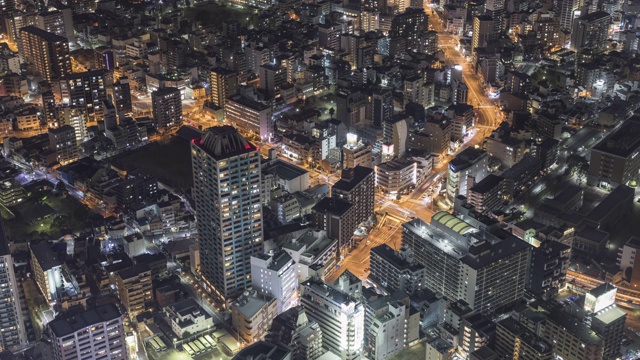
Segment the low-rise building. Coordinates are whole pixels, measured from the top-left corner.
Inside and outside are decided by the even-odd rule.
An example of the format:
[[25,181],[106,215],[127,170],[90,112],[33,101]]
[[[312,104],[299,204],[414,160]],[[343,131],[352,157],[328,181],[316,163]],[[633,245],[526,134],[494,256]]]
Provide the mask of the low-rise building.
[[411,295],[425,286],[426,269],[422,266],[418,264],[412,264],[407,257],[408,248],[403,252],[396,252],[386,244],[382,244],[370,250],[370,273],[369,278],[379,284],[388,291],[401,291]]
[[375,183],[379,190],[390,195],[396,195],[408,190],[417,183],[417,163],[412,161],[395,160],[394,160],[380,164],[375,167]]
[[173,332],[178,338],[183,338],[192,336],[209,330],[213,330],[214,323],[211,315],[206,312],[193,298],[188,298],[164,307],[163,312],[167,321],[170,325]]
[[389,296],[381,297],[365,305],[365,351],[368,359],[379,360],[386,359],[398,353],[407,347],[419,338],[420,313],[409,305],[409,298],[405,295],[401,293],[396,293]]
[[495,347],[497,352],[501,353],[504,357],[516,360],[550,360],[554,358],[552,349],[552,345],[528,329],[511,317],[507,317],[497,323],[496,334],[496,342]]
[[130,317],[134,317],[147,310],[147,305],[153,301],[154,295],[152,285],[152,271],[148,264],[141,263],[117,272],[114,277],[117,294],[122,304]]
[[272,297],[271,295],[261,294],[255,291],[245,291],[231,306],[232,324],[233,328],[244,343],[249,344],[263,340],[274,318],[278,315],[276,298]]

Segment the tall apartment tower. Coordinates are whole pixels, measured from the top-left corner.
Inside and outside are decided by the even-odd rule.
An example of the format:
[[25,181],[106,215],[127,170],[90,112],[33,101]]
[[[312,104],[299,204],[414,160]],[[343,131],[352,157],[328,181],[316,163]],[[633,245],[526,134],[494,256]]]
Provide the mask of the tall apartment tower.
[[573,22],[576,11],[584,4],[584,0],[562,0],[561,8],[560,13],[560,30],[568,33],[573,30]]
[[492,37],[494,33],[494,20],[491,16],[487,15],[480,15],[473,18],[473,30],[471,48],[472,53],[478,48],[486,47],[488,42]]
[[152,93],[152,106],[153,116],[155,120],[156,126],[159,129],[166,129],[174,126],[178,126],[182,124],[182,106],[181,93],[179,89],[174,87],[167,87],[159,89]]
[[24,324],[16,277],[14,271],[13,259],[9,250],[4,226],[4,222],[0,218],[0,264],[3,264],[0,268],[0,317],[3,321],[0,321],[0,352],[24,345],[27,341],[27,337]]
[[336,289],[319,280],[309,280],[301,284],[301,303],[304,307],[309,320],[317,322],[322,330],[323,347],[344,359],[349,360],[358,359],[363,351],[365,331],[364,327],[365,309],[361,302],[351,296]]
[[504,14],[505,2],[504,0],[487,0],[485,3],[485,15],[490,16],[493,20],[493,30],[494,34],[498,34],[502,30],[504,18]]
[[57,91],[58,101],[76,107],[87,115],[89,121],[101,121],[105,111],[103,103],[107,98],[107,93],[106,89],[109,82],[110,76],[109,72],[102,70],[94,70],[85,72],[69,74],[53,84],[58,87],[54,87],[54,96]]
[[332,186],[332,196],[351,203],[354,207],[355,224],[360,224],[368,220],[373,215],[375,199],[374,197],[375,189],[375,176],[373,168],[362,166],[357,166],[351,169],[346,169],[342,171],[341,179]]
[[210,99],[214,105],[220,108],[224,108],[225,104],[227,98],[236,92],[238,85],[238,78],[235,72],[220,67],[216,67],[212,69],[211,68],[209,81],[210,83],[211,95]]
[[70,317],[60,318],[51,321],[48,325],[52,335],[53,359],[58,360],[78,360],[89,359],[124,360],[129,358],[125,343],[125,334],[122,316],[116,305],[109,303]]
[[35,26],[48,32],[67,38],[70,43],[75,43],[75,35],[73,26],[72,13],[71,8],[65,8],[62,10],[57,10],[44,12],[36,15],[35,18]]
[[128,77],[121,77],[114,84],[113,95],[113,102],[115,106],[120,117],[122,117],[121,113],[122,114],[128,114],[133,111],[132,104],[131,96],[130,83]]
[[236,129],[230,126],[209,128],[202,138],[193,140],[191,144],[193,175],[194,182],[192,195],[195,201],[201,249],[201,259],[202,273],[206,281],[213,287],[212,291],[219,301],[224,302],[240,295],[251,283],[251,257],[263,253],[262,209],[260,193],[261,175],[260,166],[261,158],[259,150],[240,135]]
[[574,20],[573,25],[573,30],[571,34],[571,44],[570,46],[572,50],[590,49],[597,52],[604,50],[606,40],[608,39],[608,29],[611,22],[611,16],[608,12],[601,11],[587,14]]
[[40,75],[47,81],[61,77],[72,72],[68,41],[66,38],[46,31],[33,26],[28,26],[20,29],[20,52],[25,63],[32,66],[35,73]]

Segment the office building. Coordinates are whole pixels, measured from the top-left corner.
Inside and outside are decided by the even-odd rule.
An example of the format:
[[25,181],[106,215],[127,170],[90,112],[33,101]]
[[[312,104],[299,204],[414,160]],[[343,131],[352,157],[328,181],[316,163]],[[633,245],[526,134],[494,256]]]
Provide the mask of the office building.
[[133,318],[139,314],[147,310],[147,306],[153,302],[154,296],[152,285],[152,273],[148,264],[140,263],[129,268],[118,271],[114,276],[115,285],[118,296],[129,317]]
[[360,140],[359,142],[357,135],[349,133],[347,136],[347,143],[342,147],[343,169],[354,168],[357,166],[361,166],[369,168],[373,168],[372,149],[370,145],[364,143]]
[[230,70],[218,67],[216,67],[210,70],[210,75],[209,80],[211,93],[210,98],[211,102],[217,107],[224,108],[226,103],[226,99],[232,95],[235,94],[238,86],[238,78],[236,73]]
[[422,265],[413,263],[409,253],[407,249],[403,249],[399,252],[395,252],[392,248],[385,244],[377,246],[370,249],[370,272],[369,279],[379,284],[389,292],[400,291],[405,293],[411,295],[425,287],[426,269]]
[[185,335],[192,336],[214,329],[214,324],[212,316],[205,310],[192,298],[187,298],[162,308],[165,318],[169,324],[173,333],[179,338],[183,338]]
[[174,87],[165,87],[157,90],[151,94],[153,115],[157,129],[162,130],[173,127],[182,125],[182,104],[181,93],[179,89]]
[[130,83],[128,77],[121,77],[114,83],[113,90],[113,103],[121,119],[123,114],[129,114],[133,112]]
[[64,165],[79,160],[79,149],[75,134],[75,129],[69,125],[65,125],[57,128],[52,128],[48,130],[49,142],[50,149],[56,152],[57,160],[59,164]]
[[111,303],[71,316],[55,319],[48,324],[52,338],[53,356],[54,360],[78,360],[93,359],[116,360],[125,360],[129,358],[126,348],[124,327],[122,315],[115,304]]
[[68,39],[33,26],[20,28],[20,53],[27,67],[31,65],[35,74],[42,76],[43,79],[49,81],[60,78],[72,72],[70,59]]
[[399,159],[386,162],[379,165],[375,166],[375,184],[382,192],[392,196],[398,195],[416,185],[417,181],[417,163],[413,161],[401,160]]
[[588,173],[588,180],[589,184],[601,187],[615,187],[622,184],[625,185],[639,173],[640,169],[640,130],[640,116],[634,116],[623,123],[618,129],[607,136],[592,148]]
[[54,92],[63,104],[74,106],[86,114],[88,121],[102,121],[106,111],[103,105],[107,98],[107,94],[106,90],[110,81],[111,75],[109,72],[102,70],[94,70],[85,72],[69,74],[54,83]]
[[582,16],[574,20],[573,25],[573,30],[571,34],[571,49],[577,51],[585,49],[589,49],[597,52],[604,51],[609,32],[609,26],[611,23],[611,16],[609,13],[602,11],[597,11]]
[[274,133],[272,117],[273,113],[271,107],[239,94],[236,94],[226,99],[226,105],[224,106],[225,120],[230,124],[245,132],[258,135],[262,141],[266,141],[270,140]]
[[358,225],[370,219],[373,214],[375,198],[375,181],[374,170],[368,167],[360,166],[354,168],[348,169],[342,171],[341,179],[333,185],[331,189],[332,197],[338,198],[352,204],[354,208],[354,222]]
[[193,140],[191,145],[194,186],[192,192],[199,221],[197,225],[202,254],[201,258],[202,274],[217,298],[223,300],[238,297],[251,283],[251,257],[263,252],[262,208],[260,195],[261,179],[260,165],[261,157],[258,149],[246,140],[231,126],[209,128],[202,138]]
[[271,325],[273,319],[278,315],[276,299],[268,294],[261,294],[255,291],[245,291],[231,306],[232,327],[236,332],[243,343],[250,344],[264,339]]
[[517,360],[551,360],[555,358],[552,349],[552,345],[543,339],[511,317],[507,317],[497,323],[495,339],[495,350],[506,358]]
[[292,350],[292,360],[314,360],[320,357],[324,352],[322,348],[322,331],[317,323],[309,320],[303,306],[299,305],[288,310],[280,314],[273,319],[269,332],[267,336],[267,340],[274,343],[284,345]]
[[480,231],[450,214],[441,211],[434,214],[429,225],[418,218],[403,224],[403,245],[411,250],[415,261],[426,268],[426,277],[425,284],[427,288],[441,293],[450,300],[464,300],[475,312],[488,313],[501,306],[513,303],[520,299],[524,293],[530,256],[530,245],[514,237],[499,240],[486,233]]
[[13,258],[9,250],[9,241],[6,236],[4,221],[0,218],[0,317],[3,321],[0,321],[0,352],[16,349],[26,344],[28,340],[23,316],[22,303],[19,296],[20,292],[14,268],[14,263]]
[[357,300],[351,296],[339,291],[323,282],[316,280],[308,280],[301,284],[300,290],[301,302],[305,309],[308,318],[318,324],[322,331],[323,347],[344,359],[350,360],[357,359],[363,354],[363,347],[365,332],[364,322],[365,318],[365,311],[363,305]]
[[448,169],[447,188],[447,194],[450,199],[454,199],[458,195],[466,196],[468,188],[474,184],[479,182],[488,176],[489,155],[483,150],[472,148],[467,148],[458,154],[455,158],[450,161]]
[[295,263],[289,254],[283,250],[272,255],[260,254],[251,257],[251,276],[253,289],[262,294],[270,295],[277,300],[277,309],[278,315],[293,307],[297,306],[299,301],[298,296],[298,283]]
[[480,15],[473,18],[473,31],[471,43],[471,48],[472,56],[475,56],[475,50],[478,48],[482,48],[486,47],[489,42],[494,35],[494,20],[491,16],[485,15]]
[[467,195],[466,197],[467,203],[475,207],[476,211],[483,213],[491,211],[500,208],[504,201],[502,197],[504,179],[501,177],[490,173],[489,175],[468,189]]

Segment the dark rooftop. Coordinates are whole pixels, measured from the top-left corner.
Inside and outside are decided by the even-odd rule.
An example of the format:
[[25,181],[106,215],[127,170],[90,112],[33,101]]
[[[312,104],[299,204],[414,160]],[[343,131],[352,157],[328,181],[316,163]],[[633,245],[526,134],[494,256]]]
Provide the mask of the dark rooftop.
[[373,176],[374,170],[370,168],[359,165],[352,169],[347,169],[343,170],[340,180],[333,185],[332,190],[337,190],[341,191],[348,192],[354,189],[363,180],[369,176]]
[[599,152],[611,154],[615,156],[623,157],[627,158],[636,152],[640,147],[640,116],[636,115],[625,121],[617,130],[610,134],[597,144],[592,149]]
[[120,317],[122,315],[114,303],[109,303],[67,318],[61,318],[51,321],[48,325],[57,338],[63,337],[74,333],[80,330],[95,324],[112,320]]
[[337,198],[333,198],[325,197],[316,204],[312,209],[313,212],[320,213],[330,213],[335,215],[340,216],[344,215],[348,210],[352,208],[352,204],[348,202],[341,200]]
[[20,32],[27,32],[40,37],[43,38],[48,41],[52,41],[56,42],[61,41],[67,42],[68,40],[64,37],[46,31],[41,29],[34,26],[26,26],[28,27],[24,27],[20,28]]
[[139,263],[131,267],[121,270],[117,272],[118,276],[124,280],[125,279],[136,277],[141,273],[150,271],[150,268],[147,263]]
[[308,171],[278,159],[274,161],[268,165],[264,167],[264,172],[272,174],[284,180],[292,180],[297,178],[309,172]]
[[209,155],[217,160],[227,159],[228,158],[246,153],[252,152],[258,149],[238,133],[237,129],[231,126],[226,125],[222,126],[209,128],[201,139],[196,139],[192,140],[192,143],[206,151]]
[[43,271],[46,271],[55,267],[61,265],[57,255],[53,251],[50,244],[47,242],[41,242],[39,243],[30,245],[31,250]]
[[493,189],[501,183],[504,179],[500,176],[494,174],[490,174],[479,182],[473,186],[470,190],[475,193],[480,193],[482,194],[488,192]]

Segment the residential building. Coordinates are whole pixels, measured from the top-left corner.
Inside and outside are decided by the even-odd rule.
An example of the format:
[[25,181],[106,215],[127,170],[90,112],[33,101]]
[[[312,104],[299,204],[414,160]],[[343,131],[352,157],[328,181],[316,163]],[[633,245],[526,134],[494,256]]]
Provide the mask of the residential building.
[[114,83],[113,90],[113,102],[120,117],[124,114],[129,114],[133,112],[130,81],[128,77],[121,77]]
[[85,141],[88,137],[87,128],[87,116],[83,110],[75,106],[65,106],[57,108],[57,121],[56,121],[59,126],[64,126],[66,125],[71,126],[74,130],[75,136],[75,140],[76,144],[80,144]]
[[246,140],[232,126],[222,126],[208,129],[201,139],[194,139],[191,144],[194,181],[192,193],[198,217],[197,227],[200,239],[202,273],[205,279],[212,287],[215,297],[222,301],[239,296],[251,283],[251,257],[263,252],[263,233],[262,222],[260,154],[258,149]]
[[238,85],[238,78],[235,72],[220,67],[216,67],[210,70],[209,82],[211,91],[210,98],[211,102],[216,106],[220,108],[224,108],[228,98],[236,92]]
[[564,288],[566,280],[566,274],[568,269],[571,253],[571,247],[560,242],[552,240],[548,240],[540,243],[532,249],[531,260],[527,285],[527,291],[536,296],[545,299],[552,299],[560,290]]
[[259,88],[270,98],[274,97],[275,95],[280,93],[280,88],[287,83],[287,73],[286,69],[280,66],[270,63],[260,65],[259,70],[259,75],[260,83]]
[[477,48],[482,48],[486,47],[489,41],[494,35],[494,20],[491,16],[487,15],[478,15],[473,18],[473,28],[471,44],[471,50],[473,55]]
[[125,360],[129,358],[126,347],[123,317],[115,304],[108,303],[69,317],[61,317],[53,320],[46,325],[51,331],[53,352],[52,356],[56,360],[79,360],[90,359]]
[[52,128],[48,130],[49,142],[50,149],[56,152],[57,160],[61,165],[64,165],[79,160],[79,150],[78,143],[76,139],[75,129],[69,125],[65,125],[57,128]]
[[401,194],[417,184],[417,163],[413,161],[403,160],[398,159],[386,162],[379,165],[375,166],[375,184],[382,192],[392,196]]
[[483,213],[497,209],[502,205],[504,201],[502,197],[503,189],[503,183],[504,179],[501,177],[490,173],[489,175],[468,189],[466,199],[469,204],[475,207],[476,211]]
[[322,331],[323,347],[344,359],[350,360],[357,359],[363,354],[363,350],[365,331],[365,311],[362,303],[351,296],[339,291],[319,280],[308,280],[301,284],[300,297],[308,318],[318,324]]
[[382,296],[370,302],[365,305],[365,352],[367,359],[378,360],[386,359],[395,355],[407,347],[419,338],[420,314],[416,309],[411,307],[409,297],[403,294],[404,298],[401,298],[401,293],[395,293],[390,296]]
[[214,324],[212,316],[205,310],[192,298],[188,298],[174,303],[163,308],[164,315],[173,332],[178,338],[182,338],[186,335],[193,336],[209,330],[213,330]]
[[51,250],[50,245],[46,242],[42,242],[35,244],[30,244],[31,258],[31,265],[36,283],[46,300],[49,302],[57,300],[61,295],[63,287],[62,263],[58,259],[57,255]]
[[[627,271],[627,269],[631,268],[631,277],[629,280],[631,286],[636,287],[640,284],[640,250],[640,237],[632,236],[623,246],[618,249],[617,263],[621,271]],[[635,255],[639,252],[639,256]]]
[[[415,261],[426,268],[425,286],[430,289],[441,293],[447,298],[453,300],[464,300],[475,312],[488,313],[503,305],[514,303],[524,295],[530,254],[530,245],[514,237],[499,240],[486,233],[481,232],[450,214],[442,211],[434,214],[429,225],[418,218],[403,224],[403,245],[411,249]],[[503,279],[497,283],[493,279]]]
[[472,148],[467,148],[461,152],[453,159],[449,163],[447,183],[447,194],[450,199],[454,199],[457,195],[467,195],[467,189],[474,184],[479,182],[488,176],[489,155],[483,150]]
[[43,77],[44,80],[49,81],[60,78],[72,73],[68,39],[64,37],[51,33],[34,26],[27,26],[20,28],[20,53],[24,61],[28,65],[32,65],[34,73]]
[[450,147],[453,128],[452,121],[444,117],[437,119],[429,119],[426,121],[422,130],[416,133],[412,133],[409,135],[410,149],[418,149],[429,153],[440,154],[447,154]]
[[0,316],[3,320],[0,323],[0,352],[8,351],[13,349],[17,349],[26,344],[28,341],[26,328],[23,316],[23,303],[20,299],[20,291],[14,268],[14,263],[13,258],[9,250],[9,241],[6,236],[4,221],[0,218]]
[[496,342],[495,347],[496,351],[506,357],[516,360],[551,360],[555,358],[552,349],[552,345],[527,328],[511,317],[507,317],[497,323],[496,334]]
[[314,360],[320,357],[324,352],[322,348],[322,331],[316,322],[309,321],[303,306],[299,305],[288,310],[280,314],[273,319],[267,340],[290,348],[292,352],[292,360]]
[[165,130],[169,128],[182,125],[183,120],[182,115],[182,97],[180,89],[173,87],[166,87],[154,91],[151,96],[152,100],[152,109],[156,127],[160,130]]
[[261,294],[269,295],[276,299],[277,303],[277,312],[280,314],[298,305],[298,284],[295,264],[292,258],[286,251],[282,250],[272,255],[260,254],[251,257],[251,276],[253,289],[258,291]]
[[48,32],[68,39],[69,43],[75,43],[75,35],[73,25],[72,12],[72,8],[63,7],[62,10],[56,10],[43,12],[35,15],[34,25],[39,28]]
[[14,112],[16,118],[16,122],[15,120],[17,130],[24,131],[31,131],[40,129],[40,120],[38,110],[35,106],[27,106]]
[[526,148],[524,141],[506,136],[500,136],[497,132],[493,132],[491,136],[485,139],[484,148],[489,154],[499,160],[505,168],[511,167],[518,162],[524,157]]
[[623,123],[618,129],[611,133],[592,148],[588,173],[588,184],[603,187],[615,187],[621,184],[626,185],[632,178],[636,177],[640,169],[640,129],[640,116],[634,116]]
[[354,209],[354,222],[358,225],[370,219],[374,212],[375,192],[375,181],[374,170],[368,167],[358,165],[354,168],[342,170],[341,179],[332,186],[331,191],[331,196],[345,201],[353,205]]
[[132,318],[147,310],[147,306],[153,301],[154,295],[152,285],[152,273],[148,264],[140,263],[126,269],[121,270],[117,272],[114,277],[114,281],[118,296],[129,317]]
[[355,207],[350,203],[335,197],[325,197],[312,208],[314,216],[314,223],[317,228],[325,231],[330,238],[338,240],[338,251],[340,252],[352,246],[352,237],[358,225],[355,220]]
[[464,141],[465,137],[472,131],[475,125],[475,112],[473,107],[465,103],[458,103],[450,106],[447,109],[447,116],[452,119],[452,124],[451,135],[452,139],[460,143]]
[[273,113],[271,107],[251,99],[240,94],[236,94],[226,99],[226,102],[224,106],[225,118],[227,122],[245,132],[257,135],[263,141],[270,140],[274,133],[272,117]]
[[573,29],[571,35],[571,49],[577,51],[585,49],[589,49],[598,52],[603,51],[605,48],[606,42],[609,36],[609,27],[611,23],[611,15],[604,11],[597,11],[595,12],[591,12],[578,18],[573,21]]
[[567,359],[596,360],[603,360],[604,340],[580,320],[560,310],[554,310],[548,316],[542,330],[542,337],[548,342],[554,344],[553,349],[554,355]]
[[455,349],[452,344],[445,340],[441,338],[438,338],[426,343],[426,360],[450,360],[454,358]]
[[82,112],[93,122],[102,121],[106,111],[103,105],[107,98],[107,88],[112,76],[110,72],[103,70],[93,70],[91,71],[69,74],[58,81],[54,82],[54,92],[59,102],[77,107]]
[[231,304],[231,308],[232,326],[243,343],[250,344],[264,339],[271,325],[273,319],[278,315],[277,308],[277,302],[275,298],[267,294],[259,294],[255,291],[247,291],[240,296],[236,301]]
[[425,287],[426,270],[423,265],[413,263],[407,248],[397,252],[387,245],[383,244],[370,249],[370,272],[369,279],[379,284],[385,289],[390,292],[401,291],[409,295],[411,295]]
[[347,134],[347,143],[342,147],[343,169],[354,168],[357,166],[361,166],[369,168],[373,168],[372,148],[369,144],[365,144],[360,140],[359,142],[356,134]]

